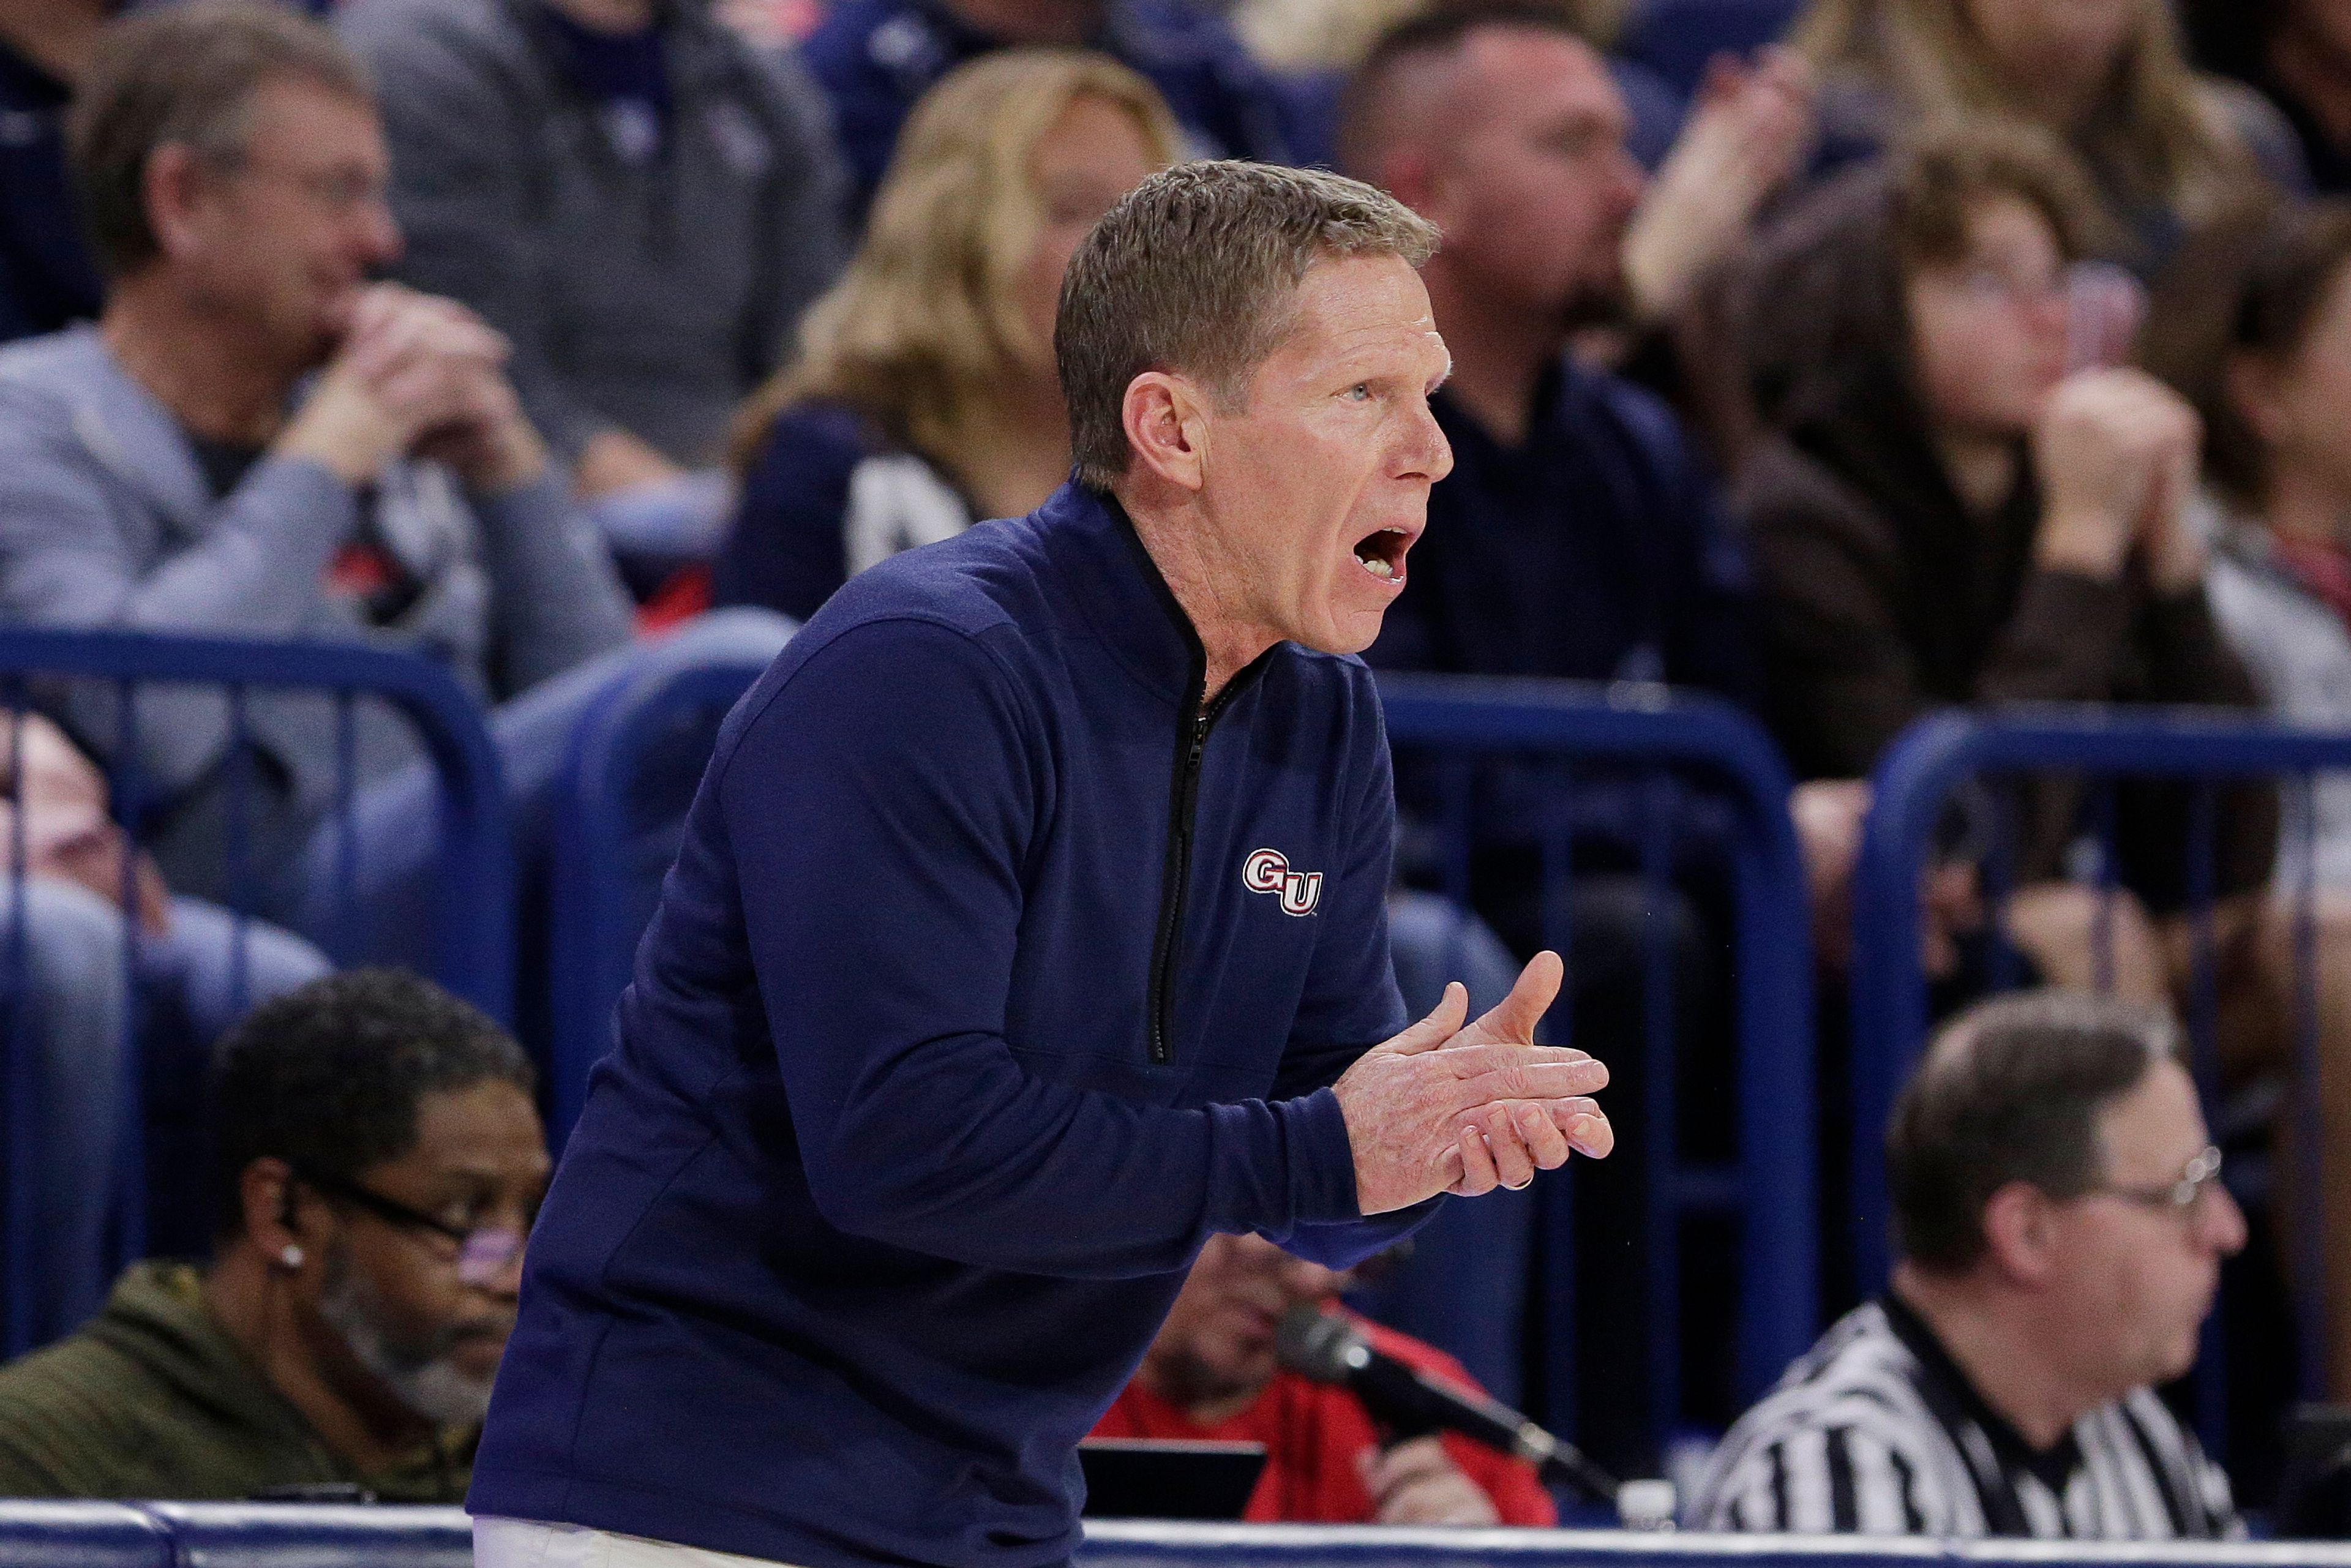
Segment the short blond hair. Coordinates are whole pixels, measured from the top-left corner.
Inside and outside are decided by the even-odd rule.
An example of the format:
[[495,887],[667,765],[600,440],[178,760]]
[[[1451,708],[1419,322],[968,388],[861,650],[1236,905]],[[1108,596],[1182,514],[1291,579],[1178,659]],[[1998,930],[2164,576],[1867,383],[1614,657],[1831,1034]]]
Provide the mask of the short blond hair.
[[1294,325],[1296,288],[1318,261],[1392,255],[1417,269],[1437,251],[1439,235],[1434,225],[1374,186],[1332,172],[1232,162],[1198,162],[1176,166],[1144,182],[1103,216],[1075,253],[1064,279],[1056,329],[1056,353],[1079,479],[1095,489],[1107,491],[1127,472],[1130,452],[1123,426],[1123,399],[1134,377],[1148,371],[1180,371],[1199,380],[1227,407],[1238,404],[1249,374],[1281,343]]
[[1100,98],[1132,115],[1155,163],[1164,166],[1180,157],[1181,133],[1158,92],[1141,76],[1102,54],[1073,48],[1016,48],[994,53],[949,72],[915,106],[876,195],[862,244],[841,279],[810,308],[801,324],[797,358],[750,399],[737,424],[737,465],[749,463],[778,413],[804,402],[827,400],[852,407],[926,457],[958,471],[973,409],[1014,372],[1041,373],[1051,366],[1052,345],[1036,340],[1014,298],[1014,285],[1045,219],[1028,166],[1033,150],[1076,99]]

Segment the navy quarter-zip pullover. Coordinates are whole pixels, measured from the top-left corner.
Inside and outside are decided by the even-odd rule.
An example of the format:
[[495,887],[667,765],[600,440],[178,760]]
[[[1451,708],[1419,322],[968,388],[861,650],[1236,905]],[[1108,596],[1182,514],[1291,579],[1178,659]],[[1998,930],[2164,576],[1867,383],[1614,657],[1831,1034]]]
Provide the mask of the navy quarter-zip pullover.
[[1361,663],[1279,643],[1205,706],[1200,643],[1122,511],[1072,485],[1035,513],[894,558],[851,580],[799,633],[724,727],[617,1023],[535,1233],[468,1503],[475,1513],[568,1523],[820,1568],[886,1563],[1024,1568],[1065,1561],[1077,1541],[1077,1443],[1126,1383],[1208,1235],[1249,1230],[1342,1266],[1408,1231],[1427,1207],[1364,1220],[1333,1079],[1406,1021],[1390,969],[1384,910],[1395,819],[1387,751],[1374,681]]

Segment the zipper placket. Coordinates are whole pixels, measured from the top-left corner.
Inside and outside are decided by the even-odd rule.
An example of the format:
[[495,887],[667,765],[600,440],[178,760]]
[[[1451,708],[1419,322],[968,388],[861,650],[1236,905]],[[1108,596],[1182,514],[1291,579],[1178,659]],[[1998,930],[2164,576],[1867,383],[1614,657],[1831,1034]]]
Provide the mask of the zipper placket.
[[1150,1016],[1150,1054],[1154,1064],[1165,1066],[1171,1062],[1171,975],[1181,931],[1196,816],[1197,786],[1211,727],[1238,687],[1235,680],[1203,708],[1195,695],[1186,704],[1178,735],[1186,747],[1171,805],[1169,837],[1148,1001]]

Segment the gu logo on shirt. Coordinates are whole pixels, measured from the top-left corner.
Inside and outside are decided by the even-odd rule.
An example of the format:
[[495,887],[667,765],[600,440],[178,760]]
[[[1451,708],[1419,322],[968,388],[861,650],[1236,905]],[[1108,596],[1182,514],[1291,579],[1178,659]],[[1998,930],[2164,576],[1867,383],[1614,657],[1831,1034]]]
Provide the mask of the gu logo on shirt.
[[1277,894],[1283,913],[1296,917],[1311,915],[1318,904],[1324,873],[1290,872],[1286,856],[1273,849],[1260,848],[1247,855],[1241,876],[1245,888],[1251,892]]

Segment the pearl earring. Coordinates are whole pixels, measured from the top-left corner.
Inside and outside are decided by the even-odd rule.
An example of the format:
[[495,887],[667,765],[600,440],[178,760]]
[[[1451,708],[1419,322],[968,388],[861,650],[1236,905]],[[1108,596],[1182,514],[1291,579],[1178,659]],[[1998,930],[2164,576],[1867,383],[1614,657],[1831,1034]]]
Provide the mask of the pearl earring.
[[305,1255],[300,1246],[289,1243],[283,1248],[278,1256],[278,1260],[282,1267],[290,1271],[298,1271],[304,1264]]

